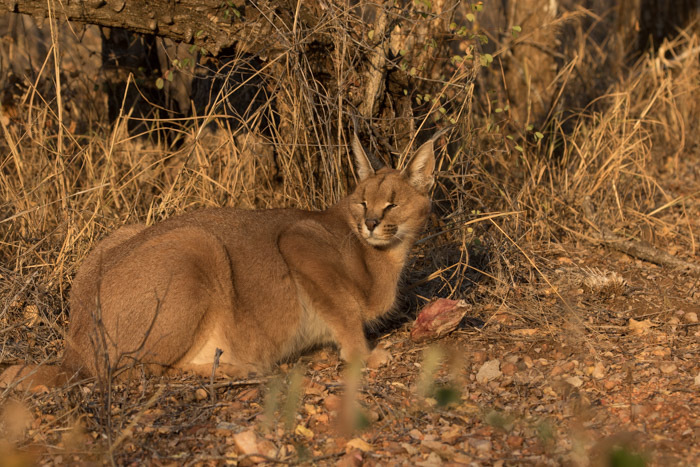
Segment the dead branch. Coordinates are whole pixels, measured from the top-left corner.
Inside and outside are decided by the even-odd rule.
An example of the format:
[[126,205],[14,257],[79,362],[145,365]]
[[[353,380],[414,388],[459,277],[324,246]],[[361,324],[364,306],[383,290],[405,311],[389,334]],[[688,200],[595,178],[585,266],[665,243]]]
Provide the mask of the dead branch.
[[59,20],[67,20],[106,27],[121,28],[137,33],[160,36],[178,42],[193,44],[216,56],[222,49],[234,46],[246,52],[257,52],[274,48],[274,43],[279,39],[274,32],[284,21],[285,15],[275,12],[279,8],[295,11],[283,2],[274,2],[267,0],[259,0],[252,4],[237,1],[232,3],[215,0],[155,0],[147,2],[139,2],[123,0],[101,0],[53,2],[38,0],[0,0],[0,7],[5,11],[30,15],[39,18],[49,17],[49,3],[53,3],[51,9]]
[[686,270],[694,276],[700,276],[700,266],[683,260],[651,246],[625,239],[615,234],[603,226],[599,226],[593,222],[593,216],[589,198],[583,201],[583,208],[584,212],[591,224],[598,228],[598,232],[594,233],[593,240],[605,246],[624,253],[630,256],[662,266],[665,266],[677,269]]

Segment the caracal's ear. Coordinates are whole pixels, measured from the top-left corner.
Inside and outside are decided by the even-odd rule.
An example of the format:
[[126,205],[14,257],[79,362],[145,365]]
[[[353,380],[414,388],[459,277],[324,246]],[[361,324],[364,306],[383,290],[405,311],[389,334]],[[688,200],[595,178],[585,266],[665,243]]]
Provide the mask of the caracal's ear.
[[352,143],[351,143],[355,161],[358,176],[360,181],[361,181],[375,174],[375,170],[372,165],[359,140],[357,133],[353,132]]
[[402,172],[412,186],[422,193],[427,193],[433,185],[434,181],[435,159],[433,146],[434,138],[432,138],[422,145],[415,153]]

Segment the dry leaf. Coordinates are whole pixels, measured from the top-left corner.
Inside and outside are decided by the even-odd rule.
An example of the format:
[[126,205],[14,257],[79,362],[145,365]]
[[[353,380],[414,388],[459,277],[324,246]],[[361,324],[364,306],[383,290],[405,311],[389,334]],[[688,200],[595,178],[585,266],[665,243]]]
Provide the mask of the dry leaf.
[[524,438],[520,436],[515,435],[511,435],[506,439],[506,443],[510,448],[514,449],[518,448],[523,444]]
[[354,438],[346,443],[346,451],[349,451],[355,449],[365,452],[369,452],[372,448],[367,442],[360,438]]
[[663,373],[668,374],[676,372],[677,368],[677,366],[673,363],[668,363],[661,365],[661,368],[660,368]]
[[693,312],[685,312],[683,316],[684,321],[688,323],[696,323],[698,322],[698,318],[697,313]]
[[337,411],[341,408],[342,400],[339,396],[331,394],[324,399],[323,404],[326,409],[330,411]]
[[345,455],[341,457],[335,467],[360,467],[363,463],[363,456],[362,451],[358,450],[351,450],[353,451],[348,451]]
[[505,362],[501,367],[501,372],[507,376],[512,376],[517,370],[517,366],[513,363],[509,362]]
[[452,447],[445,444],[439,441],[433,440],[423,440],[421,443],[422,446],[424,446],[442,457],[448,457],[455,451]]
[[411,456],[419,453],[419,450],[415,447],[408,443],[404,442],[403,442],[399,444],[401,445],[399,446],[403,447],[406,452]]
[[499,323],[505,325],[511,325],[515,321],[515,317],[511,313],[507,311],[500,311],[491,316],[491,320]]
[[314,432],[308,428],[300,424],[298,425],[297,425],[295,429],[295,433],[302,436],[308,440],[312,440],[314,436]]
[[243,391],[237,396],[237,400],[242,401],[249,401],[255,399],[259,397],[260,392],[259,388],[252,388]]
[[649,319],[642,321],[638,321],[633,318],[630,318],[628,326],[631,332],[639,335],[647,333],[649,329],[655,326]]
[[38,307],[33,304],[29,304],[31,305],[26,306],[24,310],[24,318],[28,321],[27,326],[31,327],[35,325],[39,322],[41,318]]
[[367,361],[367,367],[371,369],[376,369],[387,364],[391,358],[391,354],[386,350],[382,348],[376,347],[371,353]]
[[257,448],[260,453],[272,458],[277,454],[277,448],[272,441],[265,439],[261,439],[257,444]]
[[426,460],[421,462],[417,462],[416,465],[423,467],[435,467],[442,466],[443,462],[439,455],[435,452],[431,452]]
[[449,444],[453,444],[456,440],[465,434],[464,429],[458,425],[451,425],[445,428],[440,435],[440,439],[445,442]]

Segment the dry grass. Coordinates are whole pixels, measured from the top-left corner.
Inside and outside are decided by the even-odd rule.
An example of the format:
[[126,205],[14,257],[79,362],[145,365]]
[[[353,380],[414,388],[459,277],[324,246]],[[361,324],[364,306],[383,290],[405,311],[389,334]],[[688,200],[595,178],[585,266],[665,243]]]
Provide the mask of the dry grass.
[[[391,86],[405,86],[407,101],[401,99],[402,92],[387,93],[384,110],[371,117],[362,107],[371,86],[371,71],[361,66],[377,45],[367,36],[371,26],[340,6],[324,15],[312,30],[288,31],[289,48],[259,65],[246,56],[233,57],[219,73],[255,66],[252,76],[266,94],[245,111],[219,118],[225,104],[241,89],[240,80],[223,87],[203,116],[170,119],[156,109],[146,118],[132,116],[124,105],[116,122],[108,123],[86,109],[89,131],[74,112],[64,111],[65,72],[50,52],[36,83],[26,83],[23,94],[0,114],[0,337],[3,363],[54,360],[60,353],[60,337],[68,318],[67,299],[75,270],[97,241],[123,223],[151,223],[196,207],[229,205],[253,208],[292,206],[321,210],[339,199],[354,182],[346,145],[351,115],[357,118],[365,144],[387,160],[402,161],[409,144],[448,124],[455,125],[440,149],[440,177],[434,193],[435,213],[408,275],[409,313],[421,299],[435,296],[461,298],[482,304],[506,304],[514,290],[523,285],[548,286],[544,265],[551,244],[592,239],[601,226],[629,239],[644,239],[649,227],[665,240],[681,245],[678,256],[697,261],[697,231],[683,206],[698,193],[670,194],[660,181],[692,169],[699,159],[700,69],[698,36],[685,32],[627,67],[613,51],[614,44],[602,44],[580,25],[594,17],[580,10],[563,18],[553,18],[546,36],[567,27],[579,32],[568,35],[558,72],[548,83],[526,81],[519,101],[511,101],[508,87],[517,85],[507,70],[516,68],[523,53],[509,54],[520,42],[496,43],[491,67],[481,69],[479,42],[466,36],[437,34],[470,13],[461,7],[424,18],[418,5],[403,11],[372,12],[370,19],[386,14],[405,25],[405,32],[391,36],[393,47],[404,52],[386,63]],[[296,53],[296,44],[313,42],[337,44],[328,58],[332,72],[321,77],[311,56]],[[576,316],[550,316],[543,307],[520,318],[561,330]],[[619,72],[600,94],[582,84],[595,81],[614,58]],[[552,96],[550,109],[538,120],[527,111],[543,94]],[[417,37],[436,38],[432,50],[411,42]],[[57,29],[51,28],[54,53],[61,50]],[[453,61],[457,53],[475,55],[473,60]],[[593,219],[586,212],[584,202],[594,207]],[[87,100],[105,101],[100,95],[90,94]],[[410,105],[410,113],[401,113],[399,105]]]

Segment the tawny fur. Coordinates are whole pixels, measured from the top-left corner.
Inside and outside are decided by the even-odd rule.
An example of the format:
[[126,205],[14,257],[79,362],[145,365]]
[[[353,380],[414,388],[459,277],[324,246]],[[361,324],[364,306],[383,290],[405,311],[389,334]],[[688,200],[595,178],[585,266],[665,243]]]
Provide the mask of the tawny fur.
[[199,210],[152,226],[124,226],[100,243],[84,262],[74,280],[70,301],[71,317],[64,357],[60,366],[10,366],[0,379],[6,384],[23,379],[23,386],[63,384],[70,376],[108,378],[136,364],[155,375],[175,369],[210,376],[217,348],[222,350],[218,369],[232,378],[269,370],[272,365],[314,344],[337,343],[343,359],[366,358],[369,352],[362,325],[391,311],[396,299],[398,281],[409,250],[423,228],[431,207],[427,194],[432,183],[435,163],[432,140],[420,147],[403,172],[384,167],[375,172],[356,137],[352,143],[360,181],[354,192],[327,210],[317,212],[288,209],[249,211],[227,208]]

